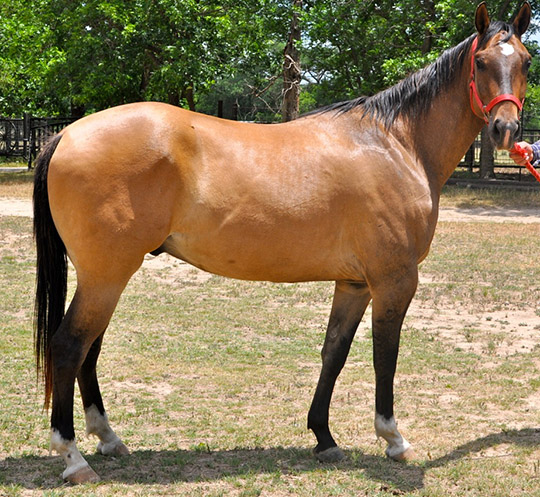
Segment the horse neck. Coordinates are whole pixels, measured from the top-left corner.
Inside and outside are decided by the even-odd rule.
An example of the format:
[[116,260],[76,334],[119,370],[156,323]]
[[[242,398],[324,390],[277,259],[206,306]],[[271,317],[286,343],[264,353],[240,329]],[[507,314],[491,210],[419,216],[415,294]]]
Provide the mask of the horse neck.
[[458,78],[435,97],[430,108],[424,116],[414,122],[402,122],[403,129],[407,129],[409,146],[413,143],[415,153],[431,182],[440,191],[459,163],[483,127],[483,121],[473,114],[470,106],[468,82],[468,72],[465,64]]

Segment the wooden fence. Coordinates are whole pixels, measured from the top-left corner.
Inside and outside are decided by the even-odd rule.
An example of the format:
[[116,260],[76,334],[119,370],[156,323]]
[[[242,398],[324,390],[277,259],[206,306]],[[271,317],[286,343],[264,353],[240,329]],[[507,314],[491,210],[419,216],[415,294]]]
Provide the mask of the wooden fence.
[[76,120],[75,118],[64,117],[46,118],[40,118],[34,117],[29,114],[25,114],[24,118],[10,118],[0,117],[0,155],[7,158],[16,157],[24,158],[27,162],[29,168],[39,152],[50,136],[55,134],[68,125]]

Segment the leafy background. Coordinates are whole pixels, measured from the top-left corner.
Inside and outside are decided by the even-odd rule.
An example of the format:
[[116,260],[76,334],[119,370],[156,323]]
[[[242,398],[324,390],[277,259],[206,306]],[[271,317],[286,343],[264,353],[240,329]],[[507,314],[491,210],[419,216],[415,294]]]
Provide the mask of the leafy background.
[[[294,9],[292,0],[92,0],[81,2],[66,0],[5,0],[0,7],[0,115],[16,116],[28,111],[37,115],[80,115],[123,103],[145,100],[160,100],[212,114],[217,113],[217,100],[224,100],[225,117],[230,116],[232,105],[237,103],[241,119],[269,121],[280,119],[283,53]],[[464,0],[408,0],[404,1],[342,0],[304,0],[300,12],[301,39],[299,48],[303,75],[299,112],[305,112],[329,103],[379,91],[433,60],[444,50],[456,44],[474,32],[474,13],[477,3]],[[514,1],[489,1],[491,17],[510,20],[520,5]],[[540,69],[536,61],[531,72],[527,114],[539,107]],[[538,52],[534,25],[525,39],[533,56]],[[540,2],[531,1],[535,13]]]

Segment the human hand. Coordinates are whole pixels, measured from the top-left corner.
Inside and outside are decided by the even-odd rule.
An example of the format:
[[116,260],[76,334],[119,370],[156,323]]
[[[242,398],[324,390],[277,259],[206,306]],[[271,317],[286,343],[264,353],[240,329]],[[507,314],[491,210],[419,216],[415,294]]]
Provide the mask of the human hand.
[[517,165],[524,166],[533,159],[533,152],[532,148],[530,144],[526,142],[520,142],[515,144],[522,149],[523,153],[517,152],[514,148],[510,150],[510,156],[514,161]]

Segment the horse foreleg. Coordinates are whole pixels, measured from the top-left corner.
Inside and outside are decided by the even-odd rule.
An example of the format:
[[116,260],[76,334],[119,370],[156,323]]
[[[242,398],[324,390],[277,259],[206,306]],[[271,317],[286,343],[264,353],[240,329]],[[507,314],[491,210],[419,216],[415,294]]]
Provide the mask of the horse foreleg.
[[400,277],[398,281],[384,287],[380,286],[373,291],[373,314],[372,319],[374,368],[376,377],[376,403],[375,428],[377,436],[386,440],[387,444],[386,455],[394,460],[406,460],[412,458],[414,454],[409,443],[398,431],[393,409],[393,385],[397,362],[401,327],[410,302],[416,290],[417,282],[417,272],[412,270],[410,276]]
[[371,297],[366,286],[362,284],[354,284],[337,282],[330,317],[322,353],[322,370],[308,416],[308,428],[314,431],[318,443],[314,450],[316,457],[322,462],[331,462],[339,460],[344,457],[342,452],[337,445],[330,432],[328,423],[329,419],[329,407],[336,380],[344,365],[355,333]]
[[95,435],[100,439],[96,450],[103,455],[129,455],[129,450],[111,428],[110,428],[101,395],[96,372],[96,365],[101,350],[101,346],[103,338],[103,333],[94,342],[89,351],[77,377],[84,407],[86,423],[86,431],[87,435]]

